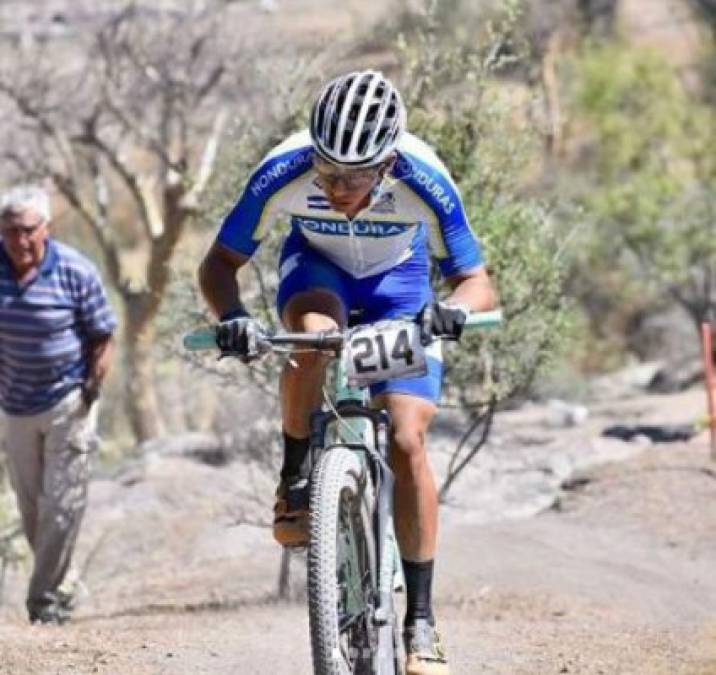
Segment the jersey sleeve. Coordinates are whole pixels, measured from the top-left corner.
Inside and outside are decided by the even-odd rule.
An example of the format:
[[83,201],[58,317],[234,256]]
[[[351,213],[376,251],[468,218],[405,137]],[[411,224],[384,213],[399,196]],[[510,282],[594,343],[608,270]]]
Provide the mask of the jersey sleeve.
[[429,237],[431,251],[437,260],[442,274],[448,277],[474,270],[484,264],[482,248],[479,240],[470,227],[458,189],[444,165],[427,145],[414,138],[413,147],[406,151],[401,151],[396,168],[396,174],[422,201],[432,214]]
[[216,240],[228,248],[242,254],[250,256],[255,252],[266,233],[272,219],[276,216],[279,196],[292,182],[312,168],[313,151],[311,146],[303,144],[297,145],[296,139],[290,138],[266,156],[251,176],[241,196],[224,220]]

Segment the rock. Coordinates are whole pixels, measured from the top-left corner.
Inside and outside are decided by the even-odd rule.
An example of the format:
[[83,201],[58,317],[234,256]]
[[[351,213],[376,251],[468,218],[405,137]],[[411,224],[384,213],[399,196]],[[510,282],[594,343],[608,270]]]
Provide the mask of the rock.
[[685,390],[699,382],[703,377],[703,363],[698,359],[690,359],[690,360],[673,363],[664,366],[655,372],[648,384],[647,389],[652,392],[659,393],[672,393]]
[[595,378],[592,382],[591,387],[596,398],[600,399],[617,398],[633,395],[635,391],[643,391],[647,390],[657,373],[663,369],[665,365],[663,361],[651,361],[629,366],[619,371]]
[[589,416],[589,412],[586,406],[578,404],[573,404],[557,399],[551,399],[547,404],[549,412],[548,425],[555,428],[573,427],[584,423]]
[[602,432],[603,436],[611,437],[626,441],[636,441],[642,444],[660,443],[669,442],[684,442],[689,440],[696,432],[694,425],[688,424],[675,425],[673,424],[666,424],[662,425],[614,425],[609,427]]

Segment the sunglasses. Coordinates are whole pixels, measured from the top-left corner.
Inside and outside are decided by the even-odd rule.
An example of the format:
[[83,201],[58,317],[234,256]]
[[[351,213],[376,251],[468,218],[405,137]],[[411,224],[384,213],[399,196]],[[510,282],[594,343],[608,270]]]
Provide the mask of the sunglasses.
[[331,170],[326,164],[322,163],[314,162],[314,167],[316,171],[318,180],[321,186],[327,188],[335,188],[339,183],[349,190],[366,187],[370,184],[374,183],[380,174],[380,166],[375,168],[367,169],[349,169],[341,171]]

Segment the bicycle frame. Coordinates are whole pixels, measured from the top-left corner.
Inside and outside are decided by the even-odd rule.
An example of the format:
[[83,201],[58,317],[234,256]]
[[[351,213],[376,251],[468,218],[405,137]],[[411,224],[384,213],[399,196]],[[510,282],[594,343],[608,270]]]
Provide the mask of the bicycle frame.
[[[312,467],[318,460],[321,453],[330,451],[332,446],[340,446],[355,449],[362,461],[366,461],[368,470],[376,490],[377,502],[374,526],[376,535],[378,568],[377,573],[378,595],[375,599],[375,620],[378,625],[389,625],[394,611],[392,596],[393,591],[402,584],[402,573],[398,548],[393,523],[393,501],[394,477],[388,463],[389,449],[390,416],[387,411],[368,408],[368,392],[348,385],[340,359],[335,361],[336,405],[332,409],[313,412],[311,419],[311,434],[310,449]],[[327,443],[332,429],[334,436],[333,442]]]

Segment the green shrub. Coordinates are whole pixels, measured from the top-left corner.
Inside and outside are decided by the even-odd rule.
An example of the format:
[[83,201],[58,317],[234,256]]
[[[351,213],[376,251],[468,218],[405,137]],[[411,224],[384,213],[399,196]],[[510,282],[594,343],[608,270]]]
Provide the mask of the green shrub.
[[[716,198],[716,116],[712,108],[687,90],[665,57],[651,50],[618,42],[585,46],[568,68],[569,96],[573,127],[589,137],[578,168],[583,177],[578,186],[570,175],[561,183],[562,190],[572,192],[588,226],[573,275],[577,278],[576,287],[588,292],[581,298],[589,301],[589,287],[607,285],[606,307],[591,307],[601,313],[594,319],[603,325],[611,323],[616,312],[624,318],[617,325],[667,302],[677,302],[696,327],[716,308]],[[607,287],[616,274],[622,279],[612,291]],[[623,289],[632,289],[624,298]]]
[[445,38],[428,6],[411,39],[402,38],[403,70],[402,79],[407,101],[411,101],[409,127],[433,146],[448,167],[459,186],[470,222],[483,243],[489,270],[498,290],[506,324],[495,334],[468,337],[464,346],[448,353],[445,397],[462,405],[474,405],[494,393],[500,400],[527,394],[536,376],[552,365],[571,332],[570,308],[562,287],[566,266],[563,233],[559,231],[547,205],[527,196],[526,187],[540,162],[541,138],[525,113],[532,95],[528,89],[502,77],[528,59],[529,51],[519,37],[520,22],[519,3],[504,1],[490,19],[483,22],[477,47],[456,46]]

